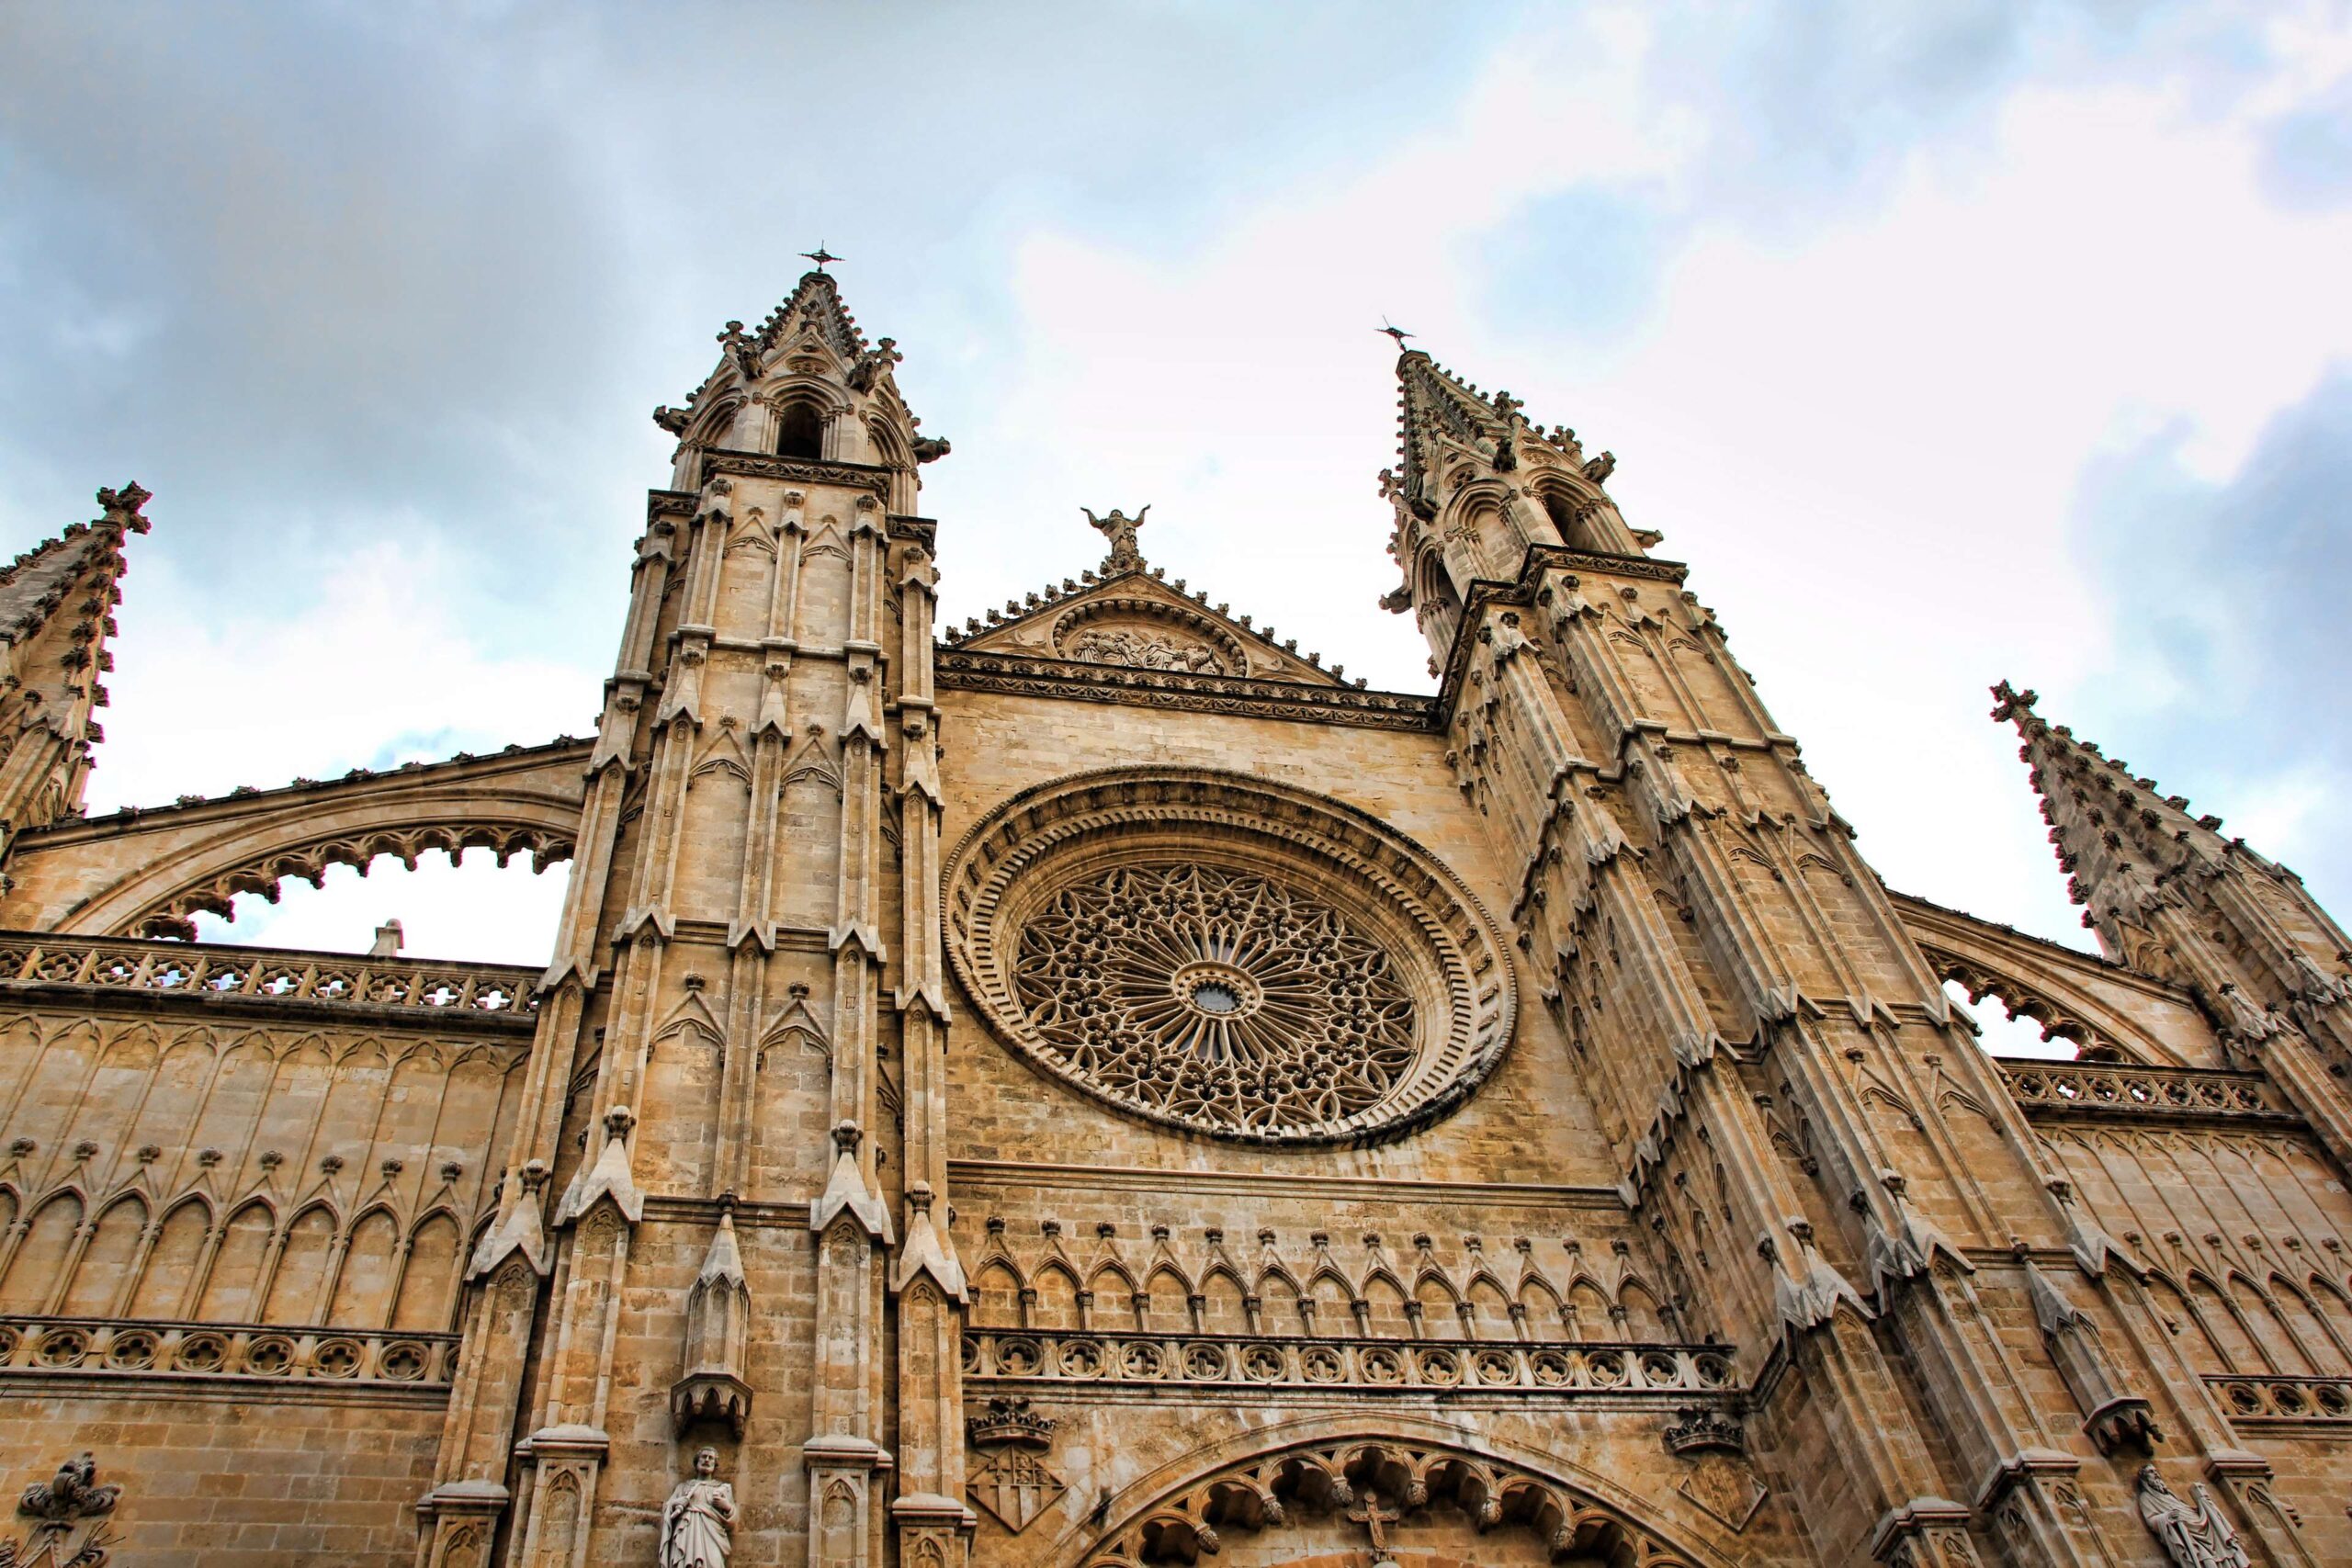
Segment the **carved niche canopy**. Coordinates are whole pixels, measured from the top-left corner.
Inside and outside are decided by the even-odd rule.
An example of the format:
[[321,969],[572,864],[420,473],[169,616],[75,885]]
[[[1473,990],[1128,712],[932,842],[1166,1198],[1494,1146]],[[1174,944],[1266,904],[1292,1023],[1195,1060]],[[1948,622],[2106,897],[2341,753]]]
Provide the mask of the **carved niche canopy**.
[[1473,896],[1429,852],[1365,814],[1306,791],[1209,770],[1124,769],[1042,784],[1005,803],[967,834],[947,873],[949,953],[963,982],[1002,1040],[1046,1072],[1122,1111],[1201,1133],[1261,1142],[1323,1145],[1396,1135],[1448,1112],[1476,1087],[1509,1046],[1516,989],[1500,938]]

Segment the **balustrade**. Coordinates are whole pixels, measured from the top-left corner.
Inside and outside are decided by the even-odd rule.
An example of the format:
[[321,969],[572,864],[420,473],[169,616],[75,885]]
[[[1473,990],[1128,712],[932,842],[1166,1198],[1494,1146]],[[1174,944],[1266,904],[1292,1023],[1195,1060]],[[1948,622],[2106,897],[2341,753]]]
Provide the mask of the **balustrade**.
[[470,1013],[528,1015],[537,1010],[532,970],[499,965],[426,964],[306,952],[122,938],[87,938],[40,933],[0,933],[0,985],[44,984],[277,1001],[354,1005]]

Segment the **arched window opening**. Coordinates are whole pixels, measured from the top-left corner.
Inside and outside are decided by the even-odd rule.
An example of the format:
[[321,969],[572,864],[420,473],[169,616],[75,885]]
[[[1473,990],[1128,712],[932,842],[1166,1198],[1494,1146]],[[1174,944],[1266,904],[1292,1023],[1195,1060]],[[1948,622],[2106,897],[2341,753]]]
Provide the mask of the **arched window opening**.
[[1584,513],[1584,503],[1572,494],[1563,490],[1548,489],[1542,493],[1543,504],[1562,542],[1572,548],[1590,550],[1602,548]]
[[1967,1008],[1980,1028],[1979,1043],[1988,1054],[1996,1057],[2066,1061],[2120,1061],[2123,1057],[2112,1045],[2098,1044],[2086,1049],[2075,1039],[2060,1034],[2044,1035],[2044,1027],[1996,991],[1986,990],[1972,998],[1966,986],[1956,978],[1944,982],[1945,994],[1952,1001]]
[[1450,646],[1459,626],[1462,614],[1461,599],[1441,556],[1434,550],[1423,554],[1417,578],[1415,595],[1424,626],[1439,647]]
[[778,417],[776,450],[777,456],[808,459],[821,459],[823,456],[823,421],[817,408],[808,402],[795,402],[786,407]]
[[463,962],[544,964],[552,952],[570,863],[557,862],[535,875],[526,854],[518,854],[502,868],[489,848],[474,847],[453,861],[429,851],[413,872],[390,853],[375,857],[365,874],[352,865],[328,865],[316,888],[297,878],[280,883],[276,902],[250,893],[236,896],[232,921],[204,912],[193,917],[198,939],[203,942],[364,953],[378,941],[378,928],[391,918],[401,922],[401,951],[425,958]]

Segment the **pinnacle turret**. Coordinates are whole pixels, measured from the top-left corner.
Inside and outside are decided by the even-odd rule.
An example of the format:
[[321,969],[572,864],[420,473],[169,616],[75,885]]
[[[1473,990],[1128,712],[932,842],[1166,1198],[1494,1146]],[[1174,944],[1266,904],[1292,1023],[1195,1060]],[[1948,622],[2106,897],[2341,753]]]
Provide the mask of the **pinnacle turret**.
[[1389,546],[1405,581],[1379,602],[1393,612],[1413,611],[1432,648],[1431,674],[1446,667],[1476,582],[1517,580],[1532,551],[1567,549],[1628,556],[1640,554],[1658,536],[1630,531],[1601,487],[1616,463],[1610,452],[1589,459],[1572,428],[1535,424],[1524,418],[1521,400],[1507,391],[1487,392],[1441,366],[1425,351],[1408,348],[1397,356],[1399,440],[1397,465],[1380,473],[1379,492],[1392,506],[1394,528]]
[[1523,402],[1504,389],[1489,394],[1440,365],[1424,350],[1408,349],[1397,358],[1399,423],[1398,464],[1393,481],[1410,505],[1432,509],[1419,514],[1432,516],[1442,470],[1440,457],[1449,445],[1474,453],[1497,473],[1516,471],[1526,442],[1539,442],[1599,484],[1614,467],[1613,454],[1587,461],[1575,431],[1564,425],[1546,428],[1523,418]]
[[2034,710],[2039,694],[2002,682],[1994,687],[1996,721],[2015,723],[2023,741],[2018,757],[2028,764],[2060,863],[2069,874],[2070,897],[2088,907],[2083,923],[2109,939],[2109,921],[2139,919],[2143,908],[2184,878],[2209,872],[2233,858],[2268,874],[2278,869],[2246,848],[2242,840],[2223,840],[2218,816],[2193,816],[2187,797],[2165,794],[2154,779],[2135,775],[2126,761],[2106,756],[2095,743],[2076,738],[2068,727],[2052,725]]
[[717,335],[721,355],[700,385],[679,406],[662,405],[651,411],[655,423],[680,440],[673,489],[696,489],[702,476],[695,453],[719,451],[856,464],[899,470],[907,479],[892,488],[891,510],[910,513],[914,503],[913,468],[947,454],[949,443],[919,434],[920,421],[907,406],[894,378],[902,356],[889,336],[868,342],[842,303],[835,277],[820,268],[804,273],[793,291],[752,330],[729,320]]
[[0,570],[0,837],[79,813],[93,746],[104,738],[94,711],[108,702],[102,677],[113,665],[105,642],[116,630],[113,615],[125,566],[123,545],[128,534],[148,532],[150,523],[140,513],[151,493],[135,483],[96,491],[101,517],[69,528]]

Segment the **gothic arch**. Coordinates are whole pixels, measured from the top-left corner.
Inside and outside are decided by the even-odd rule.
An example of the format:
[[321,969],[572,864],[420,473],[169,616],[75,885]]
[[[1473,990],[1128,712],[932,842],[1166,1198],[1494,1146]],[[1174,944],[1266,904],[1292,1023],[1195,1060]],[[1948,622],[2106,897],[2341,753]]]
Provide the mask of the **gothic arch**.
[[[2159,1020],[2165,1010],[2194,1018],[2194,1004],[2165,985],[2102,959],[2067,950],[1917,898],[1897,895],[1897,912],[1938,980],[1958,983],[1975,1004],[1987,995],[1998,999],[2010,1018],[2029,1018],[2042,1028],[2044,1038],[2073,1041],[2081,1058],[2159,1066],[2188,1065],[2167,1041],[2176,1032]],[[2148,996],[2146,1013],[2135,1014],[2136,997]]]
[[[422,852],[486,847],[503,859],[526,852],[537,870],[571,855],[582,807],[586,741],[565,741],[537,748],[148,811],[129,816],[73,821],[22,837],[11,860],[26,919],[41,929],[83,935],[188,935],[188,918],[200,910],[226,915],[236,894],[252,892],[274,898],[280,882],[295,876],[316,883],[330,864],[365,866],[379,854],[393,854],[411,866]],[[95,894],[67,900],[95,868],[102,872]]]
[[1532,1529],[1556,1551],[1579,1551],[1641,1568],[1726,1568],[1742,1560],[1718,1527],[1674,1498],[1662,1505],[1679,1517],[1670,1526],[1656,1521],[1660,1505],[1556,1455],[1540,1454],[1430,1418],[1395,1413],[1379,1417],[1315,1416],[1207,1444],[1151,1472],[1108,1498],[1094,1515],[1102,1525],[1076,1524],[1050,1545],[1043,1559],[1054,1568],[1141,1568],[1159,1562],[1190,1562],[1222,1549],[1220,1531],[1238,1529],[1255,1534],[1289,1527],[1295,1507],[1344,1508],[1375,1487],[1385,1504],[1410,1514],[1434,1498],[1448,1498],[1472,1517],[1477,1529]]

